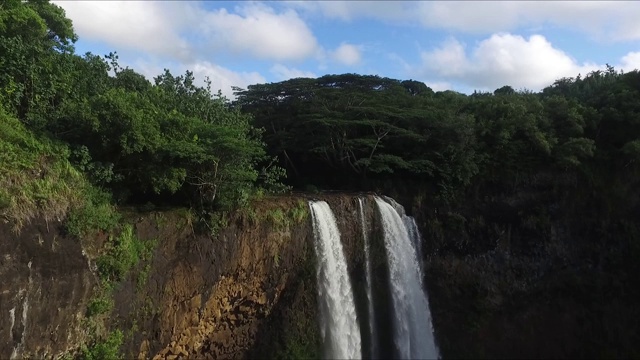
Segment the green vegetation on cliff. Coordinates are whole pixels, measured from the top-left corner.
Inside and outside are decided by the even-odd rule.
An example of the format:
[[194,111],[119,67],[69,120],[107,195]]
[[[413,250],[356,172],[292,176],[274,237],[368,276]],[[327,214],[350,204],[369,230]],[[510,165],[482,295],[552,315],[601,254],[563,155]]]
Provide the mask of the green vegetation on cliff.
[[[250,117],[231,105],[220,93],[214,94],[207,79],[204,86],[197,86],[191,71],[177,77],[166,70],[151,82],[131,69],[120,67],[116,53],[101,57],[88,53],[82,56],[76,54],[73,45],[77,38],[71,22],[60,7],[45,0],[8,0],[0,4],[0,173],[0,217],[10,222],[17,233],[34,220],[45,219],[51,230],[78,238],[90,263],[96,261],[100,284],[87,308],[90,347],[84,350],[84,358],[117,358],[122,335],[116,330],[108,332],[101,323],[113,305],[112,292],[124,278],[134,276],[142,286],[154,242],[138,239],[127,219],[121,212],[122,206],[140,205],[177,206],[192,208],[203,218],[214,211],[231,209],[246,204],[254,195],[287,190],[279,181],[284,172],[266,156],[260,130],[250,125]],[[137,266],[140,260],[146,261],[144,268]],[[117,323],[107,323],[108,327],[117,328]],[[129,274],[134,269],[140,274]]]
[[12,221],[18,229],[37,216],[41,216],[50,221],[64,219],[68,211],[83,204],[82,192],[78,190],[87,186],[84,177],[68,162],[69,150],[63,145],[44,138],[39,138],[25,128],[21,122],[0,108],[0,214]]

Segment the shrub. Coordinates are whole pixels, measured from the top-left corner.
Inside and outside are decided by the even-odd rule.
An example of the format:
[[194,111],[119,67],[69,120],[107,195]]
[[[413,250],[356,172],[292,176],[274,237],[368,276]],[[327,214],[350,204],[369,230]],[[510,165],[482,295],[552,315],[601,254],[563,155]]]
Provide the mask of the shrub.
[[87,360],[116,360],[121,359],[119,350],[123,342],[124,336],[121,330],[115,330],[104,340],[95,342],[92,346],[82,348],[82,359]]

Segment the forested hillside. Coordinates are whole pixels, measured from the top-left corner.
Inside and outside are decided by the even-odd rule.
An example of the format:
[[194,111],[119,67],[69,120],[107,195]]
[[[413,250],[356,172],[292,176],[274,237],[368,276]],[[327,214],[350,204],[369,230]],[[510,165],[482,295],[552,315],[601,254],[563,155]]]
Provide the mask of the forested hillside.
[[265,129],[263,134],[269,154],[277,157],[287,170],[290,183],[303,189],[322,188],[352,190],[373,190],[407,195],[409,203],[418,198],[434,207],[470,205],[526,190],[521,199],[522,211],[506,215],[524,220],[530,213],[534,218],[551,217],[560,207],[565,211],[572,209],[583,216],[585,224],[602,224],[609,219],[629,232],[615,241],[628,241],[629,250],[636,254],[638,250],[636,219],[640,214],[640,75],[637,71],[622,73],[610,67],[605,71],[596,71],[581,77],[560,79],[540,92],[515,91],[507,85],[491,93],[460,94],[452,91],[434,92],[422,83],[351,74],[326,76],[316,79],[294,79],[280,83],[253,85],[246,90],[237,89],[237,104],[253,115],[255,125]]
[[640,242],[640,72],[621,73],[610,67],[581,76],[561,79],[539,92],[516,91],[507,85],[490,93],[460,94],[452,91],[434,92],[422,83],[351,74],[256,85],[237,90],[237,103],[253,115],[256,126],[263,127],[267,149],[287,170],[290,184],[307,191],[322,189],[367,190],[388,194],[409,206],[423,231],[429,288],[436,332],[443,356],[455,358],[538,357],[636,357],[640,329],[631,319],[640,316],[637,309]]
[[[205,87],[195,86],[192,72],[176,77],[167,70],[150,82],[132,69],[119,67],[117,54],[112,53],[103,57],[88,53],[82,56],[74,53],[73,43],[76,39],[70,20],[66,18],[62,9],[46,1],[12,1],[3,3],[0,13],[0,100],[3,110],[4,126],[25,128],[40,138],[55,142],[60,149],[54,155],[68,160],[95,186],[111,192],[118,203],[165,203],[190,206],[228,208],[247,201],[259,182],[266,187],[276,184],[279,176],[275,167],[265,168],[271,162],[266,157],[259,130],[250,124],[250,117],[233,108],[227,99],[211,92],[210,82]],[[3,146],[15,146],[15,140],[5,136]],[[19,119],[23,125],[12,124],[12,118]]]
[[637,97],[640,89],[640,74],[636,71],[624,75],[610,68],[605,72],[593,72],[583,78],[561,79],[539,93],[515,91],[508,85],[492,93],[475,93],[469,96],[451,91],[435,93],[423,83],[352,74],[323,76],[317,79],[294,79],[280,83],[253,85],[246,90],[237,89],[238,104],[255,117],[255,125],[265,129],[264,137],[270,153],[280,156],[282,165],[286,166],[291,180],[298,184],[323,184],[336,188],[358,188],[370,182],[397,178],[422,180],[436,185],[442,199],[452,199],[473,182],[498,184],[509,178],[515,180],[511,187],[543,170],[559,170],[568,174],[591,174],[590,179],[613,176],[612,171],[623,171],[630,175],[637,170],[639,122]]

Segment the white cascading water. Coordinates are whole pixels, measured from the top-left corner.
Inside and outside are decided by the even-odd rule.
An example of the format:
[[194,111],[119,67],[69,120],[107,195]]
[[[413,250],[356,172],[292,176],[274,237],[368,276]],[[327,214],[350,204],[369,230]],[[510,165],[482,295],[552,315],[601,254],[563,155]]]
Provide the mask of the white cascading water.
[[421,242],[422,238],[414,218],[413,217],[402,214],[402,219],[408,232],[408,234],[414,246],[417,255],[420,275],[420,281],[424,273],[424,268],[422,256],[422,246]]
[[315,238],[315,248],[317,259],[318,298],[321,318],[321,335],[325,348],[325,357],[336,359],[362,359],[360,330],[358,325],[353,293],[340,238],[340,233],[336,223],[335,217],[328,204],[323,201],[309,201]]
[[[376,196],[375,200],[379,210],[383,226],[385,246],[388,255],[391,291],[394,308],[394,340],[398,357],[404,359],[435,359],[439,357],[433,334],[430,312],[427,297],[422,287],[422,276],[415,246],[412,242],[407,228],[401,216],[404,215],[404,208],[400,211]],[[400,206],[395,203],[396,207]]]
[[392,198],[383,196],[385,201],[391,205],[396,211],[400,216],[407,230],[409,236],[416,251],[419,267],[420,279],[421,281],[424,273],[424,266],[422,256],[422,237],[420,233],[414,218],[410,216],[407,216],[403,206],[398,203]]
[[366,291],[368,303],[369,325],[369,332],[371,341],[370,350],[370,357],[373,359],[377,358],[377,337],[375,329],[375,317],[372,290],[372,279],[370,257],[370,251],[369,238],[366,223],[364,212],[364,198],[358,198],[361,227],[364,243],[366,287],[367,285]]

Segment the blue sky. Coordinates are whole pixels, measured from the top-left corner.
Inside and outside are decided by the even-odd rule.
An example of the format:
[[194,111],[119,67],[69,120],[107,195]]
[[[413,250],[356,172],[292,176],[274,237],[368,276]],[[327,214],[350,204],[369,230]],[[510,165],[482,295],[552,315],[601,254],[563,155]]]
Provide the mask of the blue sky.
[[356,73],[423,81],[435,90],[452,90],[468,93],[475,91],[492,91],[504,85],[537,91],[561,77],[571,77],[604,68],[607,63],[626,72],[640,67],[640,2],[630,1],[512,1],[483,2],[479,1],[444,2],[430,1],[387,2],[381,1],[239,1],[104,1],[52,0],[65,9],[80,39],[76,45],[77,53],[90,52],[103,55],[117,50],[121,63],[151,78],[167,68],[177,75],[191,69],[200,81],[207,75],[226,96],[232,96],[231,86],[245,87],[250,84],[280,81],[296,77],[315,77],[327,74]]

